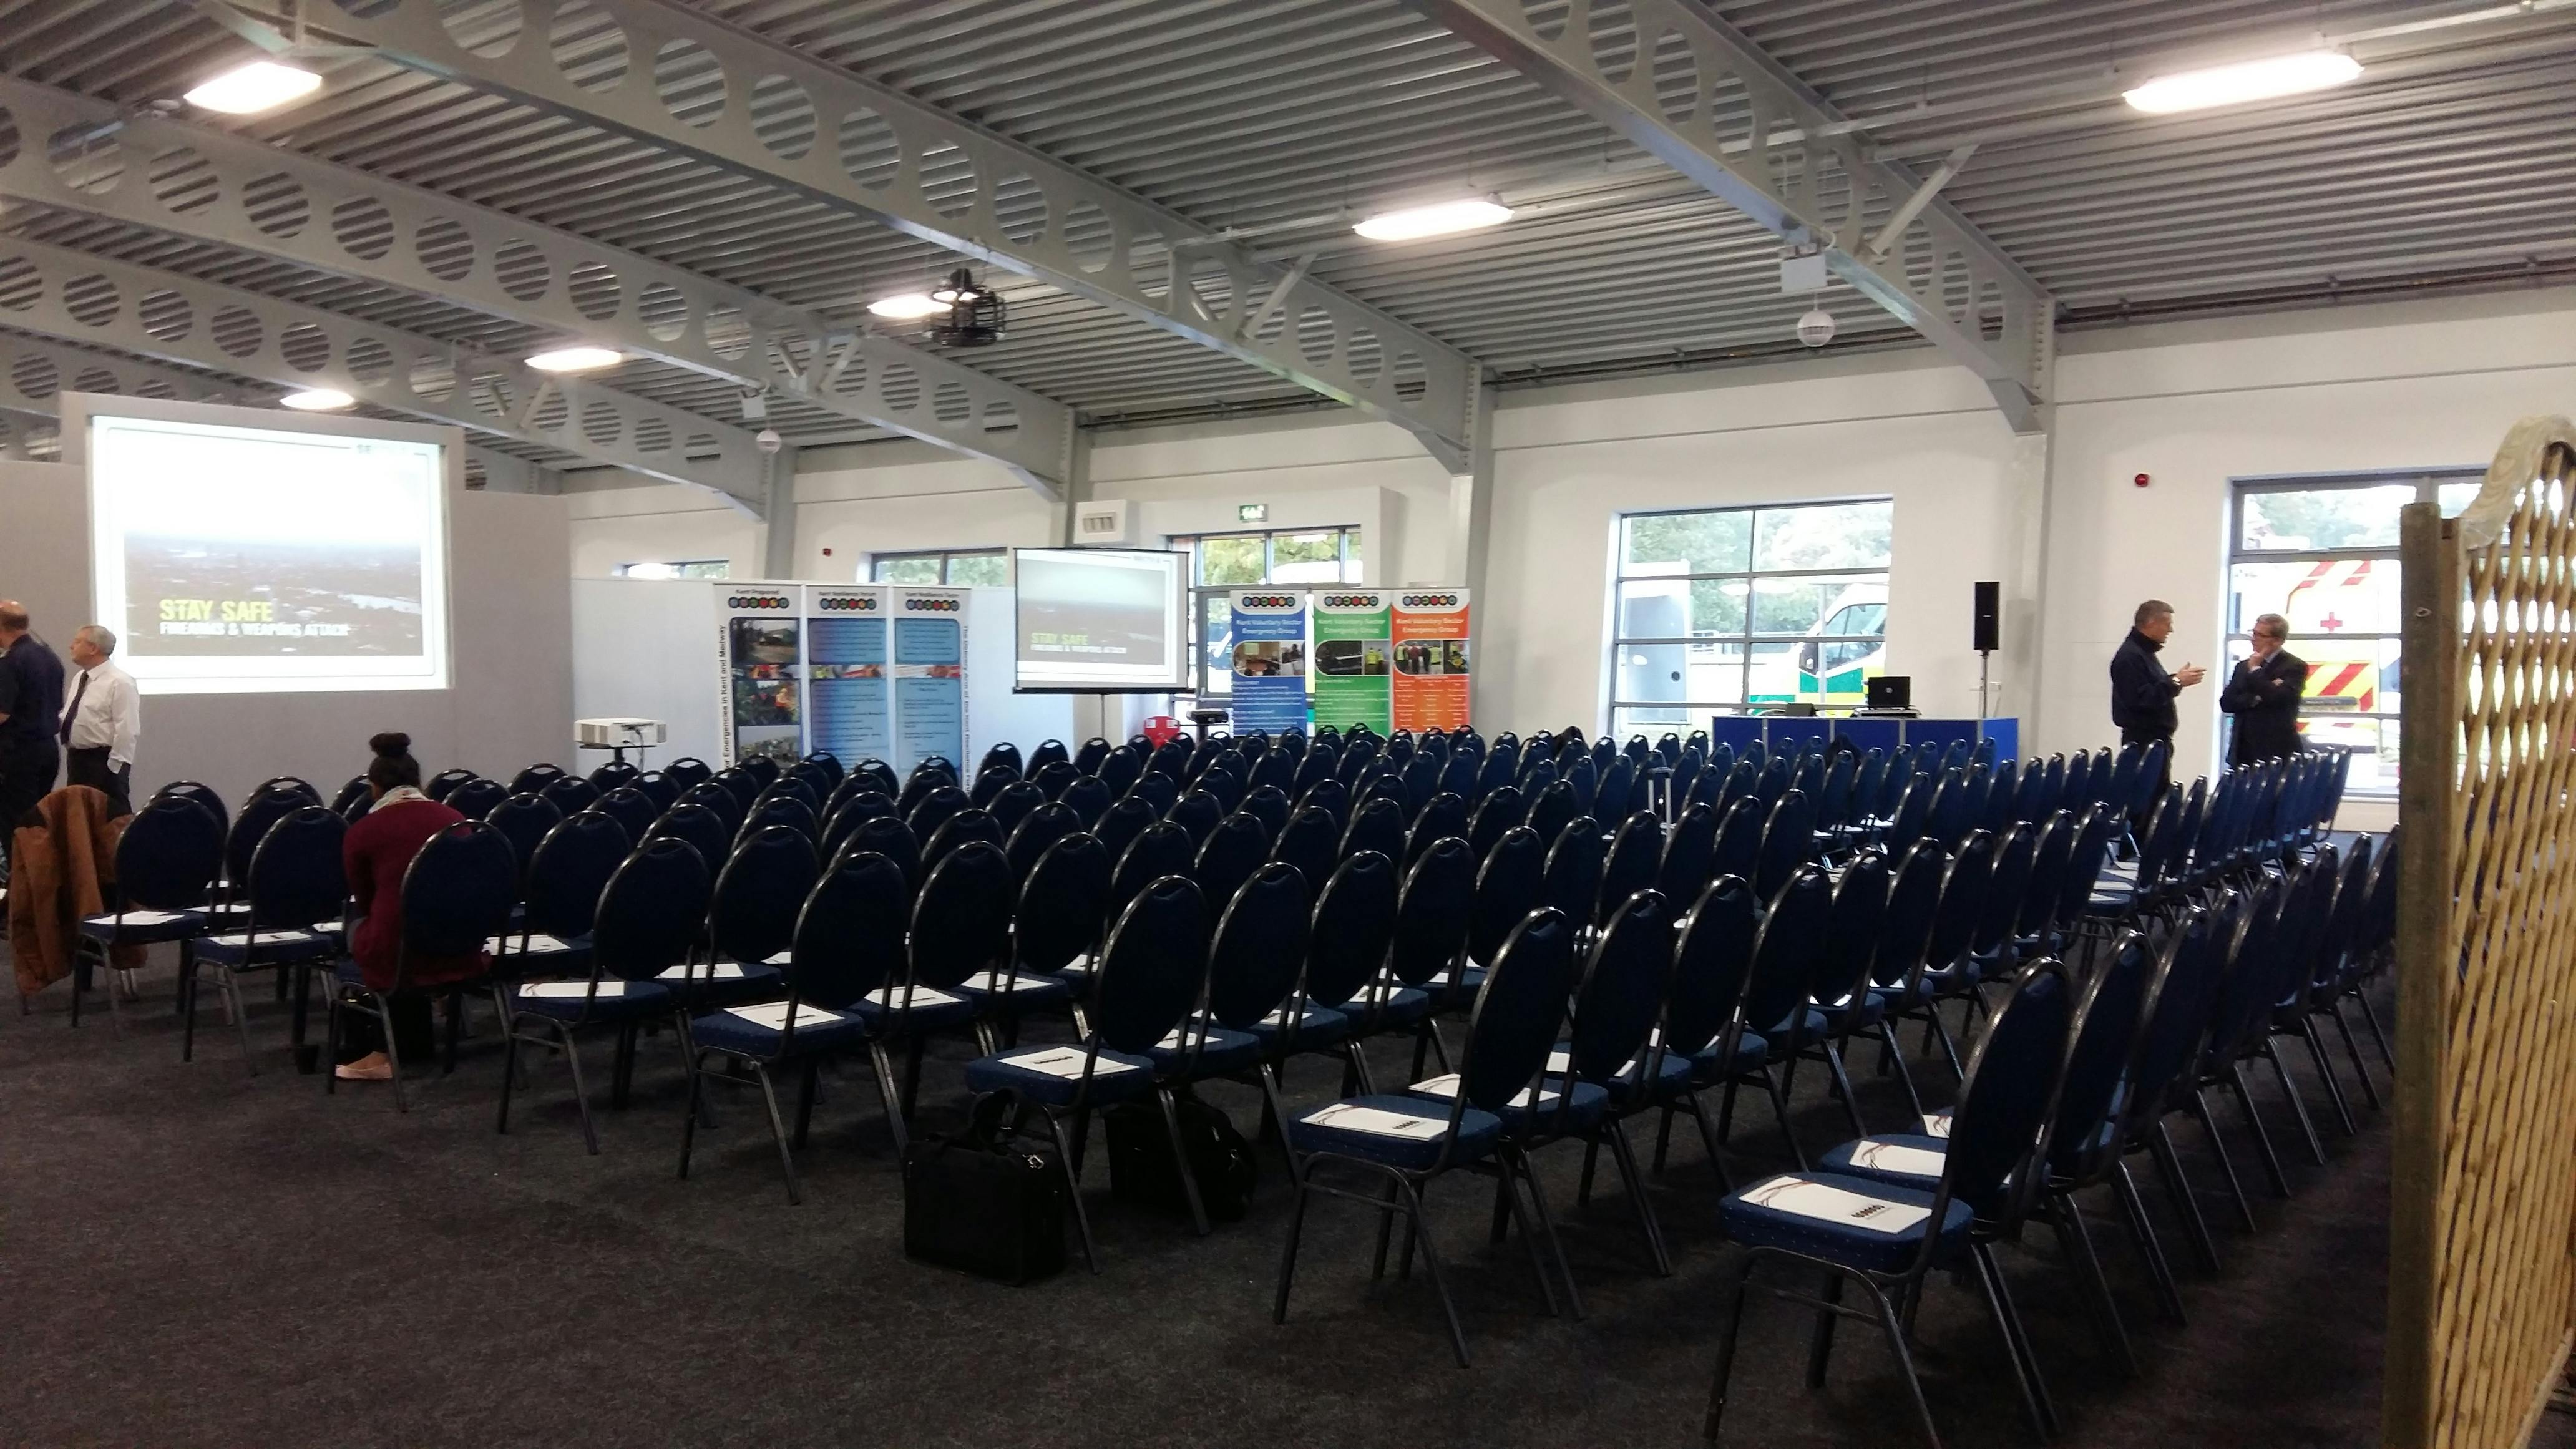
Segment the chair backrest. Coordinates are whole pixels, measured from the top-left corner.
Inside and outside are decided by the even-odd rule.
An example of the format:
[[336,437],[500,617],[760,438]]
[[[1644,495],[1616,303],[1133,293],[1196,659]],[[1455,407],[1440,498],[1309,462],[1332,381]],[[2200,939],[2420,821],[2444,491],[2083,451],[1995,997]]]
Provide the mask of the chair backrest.
[[970,798],[955,785],[943,784],[930,788],[906,813],[906,823],[910,825],[916,837],[926,842],[952,817],[972,807]]
[[1240,887],[1220,918],[1209,951],[1209,1015],[1220,1025],[1239,1030],[1248,1028],[1281,1006],[1296,987],[1307,958],[1311,899],[1304,877],[1293,867],[1275,860],[1264,865]]
[[991,808],[994,798],[1005,788],[1022,782],[1019,772],[1008,765],[988,765],[980,769],[968,790],[971,803],[980,808]]
[[754,797],[746,812],[746,818],[757,814],[772,800],[790,799],[799,802],[819,821],[821,817],[821,807],[830,792],[817,792],[806,778],[790,774],[782,774],[761,789]]
[[1384,965],[1394,936],[1399,905],[1398,877],[1392,860],[1382,853],[1367,851],[1345,857],[1316,900],[1311,919],[1307,965],[1307,990],[1313,999],[1335,1007],[1352,999],[1374,980]]
[[718,955],[747,964],[760,964],[791,947],[800,910],[820,874],[812,840],[788,826],[770,824],[748,835],[735,847],[716,875],[708,920],[708,937]]
[[1516,786],[1505,783],[1495,786],[1478,801],[1468,823],[1466,835],[1471,847],[1481,861],[1507,832],[1522,825],[1528,812],[1528,800]]
[[1114,861],[1136,837],[1159,819],[1157,807],[1141,794],[1131,793],[1114,800],[1090,826],[1090,831],[1101,839]]
[[585,812],[568,816],[541,840],[525,871],[526,928],[567,938],[590,933],[603,890],[633,845],[622,827],[610,816]]
[[1994,873],[1995,842],[1983,832],[1977,830],[1957,847],[1945,876],[1940,904],[1936,911],[1931,942],[1926,951],[1930,969],[1948,969],[1971,950],[1981,925]]
[[1119,856],[1115,865],[1107,913],[1111,922],[1142,887],[1163,876],[1173,874],[1189,875],[1194,867],[1198,844],[1186,829],[1171,821],[1157,822],[1140,833]]
[[1911,981],[1926,964],[1952,856],[1936,841],[1921,839],[1902,847],[1894,858],[1887,889],[1887,907],[1872,958],[1871,980],[1878,985],[1892,988]]
[[641,841],[661,813],[648,796],[633,787],[622,786],[605,792],[590,808],[615,820],[625,832],[630,841]]
[[[332,800],[329,807],[352,824],[372,811],[374,798],[373,789],[363,774],[350,778]],[[170,793],[166,788],[161,794]]]
[[1009,930],[1015,887],[1006,857],[997,845],[974,840],[959,846],[929,867],[914,905],[909,943],[912,983],[942,990],[955,987],[974,973],[1003,966],[1010,949]]
[[567,816],[571,816],[589,808],[600,800],[604,792],[587,780],[567,775],[544,786],[539,793]]
[[1976,784],[1966,767],[1953,766],[1943,771],[1931,798],[1929,817],[1924,824],[1924,831],[1953,847],[1978,825],[1980,799],[1974,792]]
[[613,759],[595,768],[588,777],[590,783],[605,793],[632,784],[642,773],[640,767],[628,762]]
[[1811,865],[1800,867],[1773,897],[1756,940],[1751,975],[1745,994],[1745,1025],[1765,1035],[1794,1020],[1813,994],[1831,910],[1832,883],[1821,869]]
[[478,776],[461,784],[448,795],[445,803],[469,820],[483,820],[494,807],[509,797],[509,791],[499,783]]
[[1456,963],[1465,952],[1474,905],[1477,873],[1474,855],[1463,839],[1452,835],[1434,842],[1406,869],[1397,912],[1396,928],[1388,962],[1397,979],[1407,985],[1421,985]]
[[1749,884],[1758,876],[1761,859],[1761,843],[1766,817],[1759,800],[1741,795],[1722,809],[1712,847],[1711,875],[1730,874],[1743,878]]
[[908,818],[913,809],[933,792],[944,787],[954,788],[958,782],[947,772],[925,761],[916,765],[895,793],[898,810]]
[[1095,950],[1101,941],[1108,904],[1113,864],[1105,845],[1094,836],[1077,832],[1051,840],[1019,882],[1018,902],[1012,924],[1016,968],[1046,973],[1061,969],[1079,955]]
[[1770,808],[1765,822],[1754,885],[1766,897],[1779,889],[1796,869],[1816,859],[1815,812],[1811,798],[1803,791],[1791,790],[1782,795]]
[[2118,810],[2095,805],[2081,815],[2070,860],[2061,878],[2056,918],[2059,923],[2070,923],[2082,914],[2091,899],[2124,822]]
[[1017,745],[1006,740],[990,746],[981,758],[978,768],[979,777],[998,766],[1008,770],[1013,779],[1025,773],[1023,757]]
[[[1573,998],[1568,1069],[1575,1078],[1603,1083],[1617,1076],[1643,1051],[1662,1014],[1673,964],[1674,907],[1661,892],[1650,888],[1636,892],[1621,904],[1594,944]],[[1561,1110],[1571,1112],[1571,1092],[1559,1098]]]
[[[1897,795],[1889,813],[1890,823],[1883,838],[1890,846],[1901,846],[1932,834],[1931,812],[1934,802],[1942,787],[1941,777],[1917,771],[1896,785]],[[1944,840],[1944,846],[1955,845],[1954,841]]]
[[1641,812],[1623,818],[1614,834],[1604,858],[1592,909],[1593,922],[1604,928],[1633,892],[1654,887],[1664,846],[1662,822],[1649,812]]
[[1987,780],[1978,820],[1980,826],[1992,832],[1999,833],[2022,818],[2017,813],[2018,763],[2007,758],[1995,764]]
[[1298,774],[1300,762],[1297,757],[1281,749],[1272,749],[1259,756],[1253,763],[1246,782],[1252,792],[1266,788],[1278,790],[1283,796],[1294,784]]
[[872,852],[855,852],[838,860],[816,880],[795,916],[787,976],[794,997],[830,1009],[845,1009],[867,994],[885,987],[902,954],[912,896],[900,865]]
[[815,791],[818,799],[828,798],[845,776],[844,769],[836,756],[827,751],[816,750],[807,755],[788,768],[787,775],[807,782]]
[[1569,786],[1579,814],[1593,812],[1599,781],[1599,768],[1588,755],[1579,755],[1570,762],[1559,759],[1560,778]]
[[1071,809],[1059,803],[1047,802],[1033,811],[1009,832],[1004,846],[1015,880],[1024,881],[1037,862],[1055,842],[1082,829],[1082,823]]
[[647,838],[676,838],[687,842],[707,861],[722,862],[730,856],[737,838],[736,833],[727,829],[722,816],[707,805],[684,801],[667,809],[647,833]]
[[1320,890],[1338,863],[1341,832],[1331,813],[1318,805],[1299,808],[1273,842],[1270,859],[1291,865],[1300,871],[1311,893]]
[[1681,809],[1665,839],[1655,884],[1671,901],[1694,900],[1715,872],[1718,818],[1714,809],[1704,802],[1693,802]]
[[1574,787],[1566,781],[1559,779],[1535,790],[1531,797],[1528,815],[1525,823],[1545,841],[1553,842],[1568,823],[1583,812],[1578,808]]
[[865,775],[853,775],[851,779],[862,784],[858,790],[840,792],[826,817],[822,838],[823,854],[828,858],[857,826],[868,819],[898,817],[893,799],[867,784]]
[[1406,835],[1405,860],[1409,862],[1419,858],[1430,845],[1440,840],[1454,838],[1465,841],[1469,824],[1467,804],[1463,797],[1444,790],[1431,797],[1418,812]]
[[1565,913],[1569,920],[1588,926],[1600,894],[1606,850],[1598,823],[1587,815],[1576,817],[1563,826],[1549,846],[1544,870],[1543,903]]
[[543,839],[564,818],[554,805],[538,794],[531,792],[510,795],[490,809],[482,818],[507,839],[512,846],[523,880]]
[[1117,797],[1105,780],[1090,776],[1083,776],[1073,781],[1056,800],[1073,811],[1087,825],[1095,823],[1105,815]]
[[1691,906],[1687,924],[1673,945],[1673,967],[1664,1041],[1669,1050],[1689,1054],[1704,1050],[1735,1020],[1749,980],[1762,913],[1749,883],[1737,875],[1716,876]]
[[947,855],[969,843],[984,843],[999,849],[1005,844],[1005,835],[999,823],[989,813],[970,807],[944,821],[923,845],[922,860],[925,870],[934,869]]
[[2063,811],[2023,824],[2020,828],[2035,835],[2034,853],[2012,930],[2019,936],[2036,936],[2047,929],[2063,896],[2065,872],[2070,868],[2080,826],[2072,813]]
[[2206,1031],[2227,960],[2226,951],[2247,901],[2236,892],[2225,892],[2209,906],[2188,908],[2166,944],[2167,965],[2145,1001],[2136,1052],[2129,1067],[2129,1110],[2143,1118],[2162,1113],[2168,1090],[2192,1062],[2194,1051]]
[[633,981],[648,980],[687,959],[707,919],[714,884],[707,862],[684,841],[666,837],[646,842],[621,862],[600,895],[592,935],[592,953],[598,974]]
[[683,793],[712,777],[714,771],[705,761],[693,756],[682,756],[663,766],[663,772]]
[[236,892],[246,889],[251,858],[270,828],[308,803],[292,791],[263,791],[251,795],[232,822],[225,847],[225,876]]
[[733,768],[752,781],[756,790],[765,788],[776,781],[783,773],[784,766],[779,759],[767,754],[749,754],[737,761]]
[[2050,1121],[2049,1160],[2071,1171],[2085,1160],[2112,1113],[2121,1081],[2134,1056],[2149,988],[2169,960],[2152,951],[2144,935],[2131,930],[2098,955],[2079,993],[2073,1039]]
[[1144,771],[1146,755],[1131,744],[1117,746],[1108,752],[1094,773],[1115,797],[1129,789]]
[[1341,852],[1345,858],[1363,851],[1373,851],[1385,855],[1392,861],[1401,861],[1406,853],[1406,817],[1403,805],[1383,797],[1364,798],[1355,805],[1341,844]]
[[1200,889],[1187,878],[1175,875],[1153,880],[1126,905],[1109,936],[1096,978],[1090,1022],[1100,1044],[1113,1050],[1142,1054],[1172,1031],[1198,1002],[1207,974],[1208,917]]
[[902,784],[891,767],[884,760],[871,757],[862,760],[848,771],[851,776],[865,778],[869,783],[868,788],[872,788],[892,799],[900,797]]
[[1547,851],[1536,831],[1518,825],[1504,834],[1483,856],[1477,872],[1467,948],[1471,960],[1489,963],[1519,919],[1545,902]]
[[540,792],[555,780],[564,778],[566,773],[560,766],[550,763],[538,763],[526,767],[516,773],[509,783],[509,793],[515,794]]
[[2038,848],[2038,827],[2014,824],[2000,837],[1985,903],[1971,946],[1978,953],[1992,952],[2010,940],[2024,906]]
[[2041,958],[2017,978],[1974,1049],[1952,1118],[1941,1196],[1968,1204],[1981,1218],[1998,1219],[2013,1215],[2008,1185],[2033,1157],[2062,1073],[2075,996],[2064,966],[2052,958]]
[[[300,930],[340,915],[348,892],[341,850],[348,825],[340,816],[318,804],[304,804],[269,828],[253,855],[247,873],[252,928]],[[515,888],[517,865],[512,859],[512,883]]]
[[1033,773],[1055,763],[1070,763],[1070,750],[1062,740],[1051,737],[1041,742],[1030,751],[1028,759],[1028,769]]
[[118,841],[115,854],[118,898],[126,908],[175,910],[203,905],[223,863],[224,828],[199,796],[164,792],[147,801],[132,817]]
[[908,881],[918,888],[924,869],[920,841],[904,821],[892,815],[866,819],[847,834],[839,847],[839,854],[874,853],[885,856],[902,868]]
[[1163,818],[1169,822],[1180,826],[1189,832],[1194,842],[1204,840],[1228,812],[1218,797],[1204,790],[1194,789],[1174,802]]
[[818,841],[821,833],[816,814],[806,801],[794,793],[774,791],[764,796],[748,813],[737,835],[746,837],[770,826],[783,826],[794,830],[812,843]]
[[506,927],[518,869],[507,841],[481,822],[458,822],[427,839],[406,868],[400,891],[403,922],[396,975],[397,990],[409,985],[410,961],[418,955],[452,957],[476,955]]
[[1873,847],[1852,858],[1835,882],[1815,994],[1816,999],[1829,1005],[1860,997],[1873,983],[1877,952],[1884,938],[1892,885],[1892,870],[1887,855]]
[[1257,871],[1270,854],[1269,833],[1258,818],[1240,810],[1223,818],[1199,846],[1189,873],[1200,888],[1205,902],[1231,902],[1235,891]]
[[442,802],[459,786],[477,777],[473,770],[461,768],[453,768],[436,773],[430,777],[422,788],[425,795],[432,800]]
[[1276,785],[1257,784],[1245,793],[1238,811],[1259,820],[1264,827],[1266,838],[1275,839],[1285,827],[1292,813],[1288,795]]
[[1349,787],[1338,779],[1326,778],[1306,786],[1295,800],[1296,808],[1292,815],[1311,809],[1320,809],[1330,815],[1335,825],[1337,850],[1340,831],[1347,825],[1352,809],[1352,795]]
[[633,782],[634,788],[641,790],[654,801],[658,808],[667,810],[679,797],[682,788],[664,772],[656,770],[647,770]]
[[992,791],[989,795],[977,792],[981,798],[973,798],[973,804],[988,811],[1007,834],[1039,807],[1050,803],[1042,790],[1031,781],[1013,780]]
[[1560,912],[1547,908],[1534,911],[1516,926],[1490,967],[1473,1009],[1459,1063],[1460,1090],[1450,1109],[1453,1125],[1468,1105],[1488,1112],[1500,1110],[1539,1078],[1564,1020],[1574,982],[1576,924]]

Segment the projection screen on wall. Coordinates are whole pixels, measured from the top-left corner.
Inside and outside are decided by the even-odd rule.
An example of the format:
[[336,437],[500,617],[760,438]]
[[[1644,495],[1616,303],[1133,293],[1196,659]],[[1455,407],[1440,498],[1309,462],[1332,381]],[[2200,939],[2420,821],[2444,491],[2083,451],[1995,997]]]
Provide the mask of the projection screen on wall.
[[118,661],[152,694],[445,689],[450,679],[447,500],[452,478],[461,470],[461,438],[451,429],[142,399],[65,398],[66,461],[85,463],[89,484],[94,618],[119,633]]
[[1173,551],[1099,548],[1061,549],[1014,549],[1013,554],[1016,617],[1015,689],[1019,692],[1169,692],[1188,688],[1186,553]]

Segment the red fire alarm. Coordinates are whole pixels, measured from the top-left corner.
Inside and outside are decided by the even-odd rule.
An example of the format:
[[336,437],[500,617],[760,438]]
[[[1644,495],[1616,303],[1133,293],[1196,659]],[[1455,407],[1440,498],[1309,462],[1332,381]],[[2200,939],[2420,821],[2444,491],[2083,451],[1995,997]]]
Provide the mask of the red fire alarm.
[[2133,476],[2133,485],[2139,488],[2145,488],[2150,486],[2151,480],[2150,475],[2141,471]]
[[821,550],[822,556],[830,558],[833,554],[833,549],[827,546]]

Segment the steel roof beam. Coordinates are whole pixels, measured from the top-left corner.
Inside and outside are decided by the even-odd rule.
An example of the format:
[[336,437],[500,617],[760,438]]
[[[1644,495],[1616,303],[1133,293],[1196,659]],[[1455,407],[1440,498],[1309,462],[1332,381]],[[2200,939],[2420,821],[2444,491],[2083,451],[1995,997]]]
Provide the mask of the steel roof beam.
[[[1535,25],[1523,0],[1406,0],[1411,5],[1661,159],[1790,244],[1821,246],[1831,271],[1984,380],[2016,433],[2042,429],[2053,301],[2026,272],[1945,201],[1929,199],[1873,260],[1868,217],[1905,209],[1924,184],[1901,167],[1875,160],[1837,112],[1750,41],[1693,0],[1626,0],[1628,36],[1611,45],[1595,44],[1595,0],[1573,0],[1551,25]],[[1656,71],[1675,41],[1690,54],[1693,84],[1686,106],[1665,95]]]
[[[1273,273],[1249,252],[1193,221],[1039,151],[673,0],[588,0],[582,55],[621,52],[626,61],[613,77],[595,60],[576,81],[558,60],[555,0],[522,0],[516,40],[460,45],[435,0],[370,0],[370,4],[308,8],[315,32],[372,46],[383,59],[585,125],[604,129],[749,177],[1041,281],[1407,428],[1443,458],[1462,458],[1477,365],[1463,353],[1328,285],[1306,277],[1293,284],[1271,328],[1236,329],[1273,285]],[[1223,304],[1212,307],[1192,280],[1223,278]]]
[[523,363],[276,298],[25,239],[0,237],[0,326],[259,380],[286,388],[333,388],[385,409],[551,449],[670,481],[706,487],[756,518],[766,501],[761,456],[749,432],[570,376],[535,372]]
[[1001,464],[1051,497],[1067,473],[1075,424],[1072,408],[924,349],[880,337],[727,283],[491,209],[224,131],[121,110],[112,104],[26,81],[0,77],[0,109],[14,118],[23,144],[0,152],[0,195],[151,228],[394,288],[797,399],[818,408]]

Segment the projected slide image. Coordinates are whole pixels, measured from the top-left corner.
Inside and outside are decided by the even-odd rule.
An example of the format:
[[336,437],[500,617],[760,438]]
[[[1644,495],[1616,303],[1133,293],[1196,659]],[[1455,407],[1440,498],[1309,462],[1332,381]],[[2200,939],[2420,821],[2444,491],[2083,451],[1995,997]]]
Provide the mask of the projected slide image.
[[1170,604],[1167,574],[1160,568],[1114,567],[1027,557],[1018,576],[1020,641],[1023,657],[1060,656],[1069,659],[1158,668],[1165,662]]
[[1315,667],[1317,674],[1336,677],[1381,676],[1389,673],[1388,640],[1325,640],[1317,644]]
[[124,636],[119,658],[139,678],[170,692],[359,688],[444,687],[446,670],[445,466],[441,444],[409,439],[307,433],[101,414],[89,421],[93,573],[97,612]]
[[1289,640],[1238,641],[1233,650],[1233,673],[1248,677],[1302,677],[1306,672],[1305,646],[1301,642]]
[[1457,676],[1468,674],[1467,640],[1462,639],[1409,640],[1395,646],[1395,664],[1398,672],[1410,676]]

